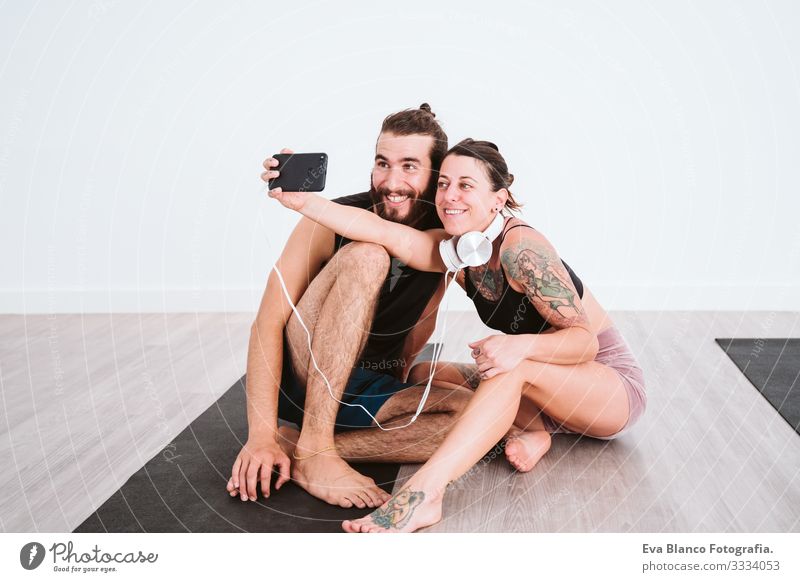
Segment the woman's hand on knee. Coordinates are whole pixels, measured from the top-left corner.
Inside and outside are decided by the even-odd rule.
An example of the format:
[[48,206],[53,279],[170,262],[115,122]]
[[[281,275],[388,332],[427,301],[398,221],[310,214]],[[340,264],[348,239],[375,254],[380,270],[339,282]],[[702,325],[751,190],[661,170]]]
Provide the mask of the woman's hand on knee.
[[471,354],[475,361],[482,379],[490,379],[501,373],[510,372],[518,368],[521,362],[525,360],[530,350],[530,338],[526,335],[492,335],[468,345],[473,350]]

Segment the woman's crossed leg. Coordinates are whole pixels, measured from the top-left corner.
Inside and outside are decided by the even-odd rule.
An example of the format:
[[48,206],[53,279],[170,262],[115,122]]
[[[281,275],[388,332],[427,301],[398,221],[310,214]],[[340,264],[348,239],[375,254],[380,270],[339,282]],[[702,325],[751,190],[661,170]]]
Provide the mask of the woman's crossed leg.
[[459,420],[434,454],[393,498],[363,519],[343,522],[343,529],[352,532],[388,532],[411,531],[436,523],[441,517],[441,505],[446,485],[460,477],[519,422],[530,421],[532,427],[535,419],[527,417],[519,418],[523,398],[566,427],[582,434],[604,437],[616,433],[626,424],[629,413],[627,395],[619,375],[613,369],[596,362],[568,365],[549,364],[527,360],[514,370],[481,382]]

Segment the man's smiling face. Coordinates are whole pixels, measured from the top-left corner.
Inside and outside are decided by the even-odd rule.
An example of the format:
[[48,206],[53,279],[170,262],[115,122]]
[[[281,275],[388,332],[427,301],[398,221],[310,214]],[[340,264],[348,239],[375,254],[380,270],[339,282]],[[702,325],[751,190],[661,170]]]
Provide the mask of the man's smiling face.
[[425,135],[396,135],[392,133],[381,133],[376,144],[376,156],[371,178],[371,192],[372,200],[378,214],[385,219],[404,224],[413,224],[427,211],[433,209],[425,206],[433,204],[433,196],[435,184],[430,158],[434,137]]

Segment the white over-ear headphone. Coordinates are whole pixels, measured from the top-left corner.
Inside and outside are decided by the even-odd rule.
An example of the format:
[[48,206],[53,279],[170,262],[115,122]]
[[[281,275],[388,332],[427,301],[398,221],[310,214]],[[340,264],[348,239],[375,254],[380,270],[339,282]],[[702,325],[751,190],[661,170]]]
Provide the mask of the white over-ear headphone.
[[439,247],[441,257],[448,271],[457,271],[466,267],[476,267],[486,264],[492,256],[492,244],[502,231],[504,223],[504,215],[498,211],[495,217],[485,231],[472,231],[440,242]]

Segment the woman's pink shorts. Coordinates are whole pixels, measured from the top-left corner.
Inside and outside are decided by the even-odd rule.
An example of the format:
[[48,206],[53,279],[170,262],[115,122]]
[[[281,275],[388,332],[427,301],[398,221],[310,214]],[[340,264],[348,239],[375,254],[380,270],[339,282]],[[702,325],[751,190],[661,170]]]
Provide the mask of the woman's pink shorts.
[[[613,326],[598,334],[599,349],[595,361],[614,369],[621,377],[627,393],[629,404],[629,416],[628,420],[622,429],[613,435],[604,437],[592,437],[608,440],[617,438],[626,432],[634,425],[644,412],[646,407],[646,395],[644,385],[644,375],[634,355],[617,328]],[[542,411],[540,415],[547,431],[553,433],[579,434],[559,424]]]

